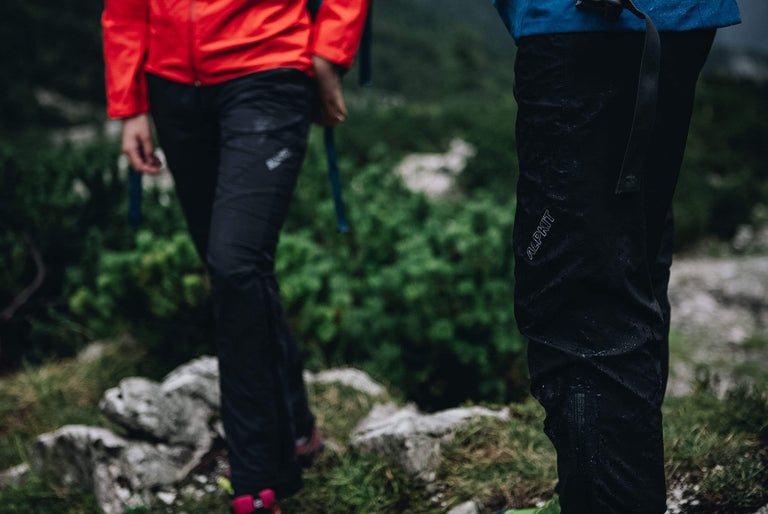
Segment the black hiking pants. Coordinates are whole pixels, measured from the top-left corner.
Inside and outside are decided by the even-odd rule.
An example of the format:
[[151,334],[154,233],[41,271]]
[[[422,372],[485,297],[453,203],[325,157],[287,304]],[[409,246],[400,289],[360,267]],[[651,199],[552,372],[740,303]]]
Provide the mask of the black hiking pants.
[[301,487],[301,472],[295,460],[294,438],[309,434],[314,425],[302,377],[302,363],[296,343],[287,326],[281,304],[274,269],[275,250],[306,149],[309,124],[310,79],[298,70],[283,69],[256,73],[211,86],[195,87],[148,75],[151,111],[161,144],[174,178],[178,196],[197,250],[207,264],[212,281],[222,401],[222,416],[227,440],[232,482],[236,495],[256,494],[269,487],[282,497],[293,493]]
[[531,36],[518,40],[515,92],[519,108],[516,129],[520,169],[514,242],[516,261],[515,310],[520,329],[529,340],[529,364],[533,393],[546,410],[545,430],[557,450],[560,500],[564,514],[653,514],[666,512],[666,502],[661,409],[668,372],[668,340],[670,313],[667,290],[672,254],[672,200],[683,157],[697,78],[711,46],[715,30],[662,34],[661,76],[657,116],[640,193],[614,194],[633,115],[643,37],[641,33],[592,33]]

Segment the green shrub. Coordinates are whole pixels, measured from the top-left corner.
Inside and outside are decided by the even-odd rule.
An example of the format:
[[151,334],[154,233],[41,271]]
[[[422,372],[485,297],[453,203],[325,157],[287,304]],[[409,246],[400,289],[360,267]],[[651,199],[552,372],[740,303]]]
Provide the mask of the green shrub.
[[[353,362],[390,381],[426,406],[452,405],[472,397],[500,401],[520,394],[522,385],[519,363],[523,345],[513,318],[512,238],[513,204],[498,205],[490,195],[434,203],[403,188],[391,172],[391,163],[364,166],[350,180],[346,191],[353,231],[349,237],[334,233],[334,210],[317,140],[313,142],[287,228],[280,242],[276,267],[288,317],[313,367]],[[142,230],[131,249],[102,252],[94,266],[95,278],[68,295],[71,312],[96,335],[105,336],[126,328],[143,333],[155,349],[190,348],[190,337],[205,321],[208,284],[188,236],[184,232],[162,237]],[[179,352],[165,357],[178,362]]]
[[699,82],[687,148],[676,199],[677,236],[681,246],[689,245],[707,236],[713,235],[722,239],[731,239],[739,225],[757,222],[755,208],[766,205],[765,200],[768,195],[768,147],[764,144],[768,136],[768,120],[763,114],[768,108],[768,85],[718,78],[708,78]]
[[[59,147],[29,148],[0,140],[0,309],[8,306],[17,295],[32,283],[39,272],[34,256],[38,254],[45,272],[42,284],[29,299],[18,308],[12,317],[0,323],[0,368],[17,366],[22,357],[38,361],[48,355],[71,355],[85,342],[97,335],[90,327],[73,319],[67,307],[66,299],[82,286],[95,287],[95,270],[105,250],[119,251],[132,248],[135,234],[127,219],[127,177],[117,167],[118,150],[114,143],[99,141],[84,147]],[[145,192],[145,226],[157,235],[167,235],[184,228],[180,210],[174,201],[164,208],[158,200],[159,191],[154,190]]]

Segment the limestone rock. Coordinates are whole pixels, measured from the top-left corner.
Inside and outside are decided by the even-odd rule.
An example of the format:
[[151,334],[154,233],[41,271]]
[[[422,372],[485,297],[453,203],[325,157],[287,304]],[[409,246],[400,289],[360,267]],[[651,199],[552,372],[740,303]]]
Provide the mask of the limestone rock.
[[162,383],[162,390],[167,393],[179,393],[197,399],[202,399],[211,409],[220,409],[220,396],[218,362],[216,358],[211,356],[205,356],[194,360],[175,369],[165,377]]
[[688,344],[678,349],[671,362],[671,374],[668,390],[670,394],[687,394],[695,380],[697,369],[703,365],[717,378],[712,384],[713,390],[721,396],[736,385],[749,384],[749,377],[735,375],[733,371],[738,368],[740,363],[764,361],[768,357],[767,348],[746,344],[750,340],[765,339],[768,332],[768,257],[740,257],[723,259],[677,259],[672,267],[669,291],[669,297],[672,308],[672,330],[683,335]]
[[385,395],[387,391],[382,385],[375,381],[366,373],[357,369],[351,368],[336,368],[317,373],[315,374],[309,371],[304,371],[304,379],[307,384],[320,383],[320,384],[337,383],[345,385],[370,396],[375,397]]
[[476,153],[476,149],[471,144],[457,138],[451,141],[448,151],[443,154],[413,154],[405,157],[395,170],[395,174],[401,177],[407,188],[414,192],[423,193],[432,198],[443,197],[455,192],[455,184],[457,176],[464,170],[468,162]]
[[479,514],[479,510],[476,503],[473,501],[468,501],[457,506],[451,509],[447,514]]
[[483,417],[492,417],[500,419],[509,419],[509,411],[505,409],[498,412],[480,407],[460,408],[447,410],[432,414],[421,414],[413,404],[400,409],[393,404],[380,404],[375,406],[369,414],[358,426],[353,433],[352,444],[357,449],[379,453],[393,459],[407,471],[426,481],[433,481],[441,458],[441,446],[452,439],[456,430],[473,420]]
[[184,444],[190,446],[199,446],[201,442],[211,437],[207,422],[213,413],[207,404],[184,394],[179,390],[165,391],[160,384],[143,378],[133,377],[122,380],[118,386],[105,392],[99,405],[101,409],[110,419],[136,433],[145,435],[157,440],[174,444]]
[[722,341],[738,344],[743,342],[743,337],[730,337],[733,327],[739,327],[741,332],[749,334],[765,329],[768,321],[768,258],[756,258],[684,260],[674,263],[670,281],[670,299],[674,308],[673,327],[685,333],[698,333],[708,332]]
[[183,446],[156,445],[141,441],[131,441],[118,436],[106,429],[74,425],[70,425],[53,432],[39,436],[30,451],[30,464],[37,473],[50,473],[65,485],[76,485],[93,490],[102,509],[107,514],[122,513],[126,508],[149,505],[151,489],[177,483],[199,462],[200,455],[195,449]]
[[81,363],[90,363],[98,361],[103,355],[108,345],[102,341],[97,341],[89,344],[77,354],[77,360]]

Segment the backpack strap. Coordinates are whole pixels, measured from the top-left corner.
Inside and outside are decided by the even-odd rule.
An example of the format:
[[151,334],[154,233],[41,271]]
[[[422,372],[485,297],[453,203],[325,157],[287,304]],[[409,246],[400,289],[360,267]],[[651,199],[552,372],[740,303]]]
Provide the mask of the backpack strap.
[[639,10],[632,0],[579,0],[576,7],[589,11],[596,12],[610,21],[616,21],[624,8],[639,18],[644,20],[646,25],[644,48],[641,60],[636,100],[631,130],[617,184],[614,194],[620,194],[639,191],[642,179],[642,171],[656,117],[660,72],[661,46],[659,33],[652,20],[648,15]]
[[324,142],[329,176],[333,197],[337,222],[338,232],[345,233],[349,232],[349,226],[346,219],[344,203],[342,197],[342,188],[339,173],[335,140],[335,130],[331,127],[324,128]]

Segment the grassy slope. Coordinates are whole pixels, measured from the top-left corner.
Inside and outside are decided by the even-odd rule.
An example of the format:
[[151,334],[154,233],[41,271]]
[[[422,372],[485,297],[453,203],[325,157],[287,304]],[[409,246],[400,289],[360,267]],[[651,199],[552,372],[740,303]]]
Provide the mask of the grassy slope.
[[[473,498],[487,510],[530,505],[552,494],[556,476],[553,449],[541,431],[543,412],[532,400],[512,406],[513,422],[483,421],[462,430],[448,447],[436,483],[428,489],[399,470],[395,465],[374,455],[362,455],[347,448],[349,433],[372,405],[375,400],[342,386],[313,386],[310,393],[324,437],[335,441],[317,465],[306,473],[306,487],[299,495],[283,503],[285,512],[444,512],[451,506]],[[683,480],[701,486],[695,494],[699,504],[695,512],[752,512],[768,501],[768,428],[768,402],[759,389],[756,393],[737,392],[720,401],[704,389],[688,397],[670,398],[666,404],[667,475],[672,485]],[[35,434],[53,429],[65,423],[106,424],[95,405],[102,391],[133,371],[139,358],[119,348],[110,348],[101,358],[90,363],[67,361],[29,368],[0,380],[0,460],[3,468],[24,460],[24,447]],[[57,487],[43,477],[33,477],[23,485],[0,492],[0,512],[98,512],[92,494]],[[226,512],[225,499],[221,493],[190,500],[184,505],[185,512]]]

